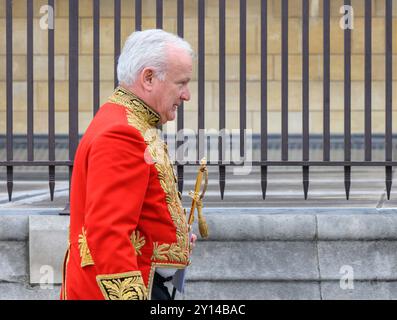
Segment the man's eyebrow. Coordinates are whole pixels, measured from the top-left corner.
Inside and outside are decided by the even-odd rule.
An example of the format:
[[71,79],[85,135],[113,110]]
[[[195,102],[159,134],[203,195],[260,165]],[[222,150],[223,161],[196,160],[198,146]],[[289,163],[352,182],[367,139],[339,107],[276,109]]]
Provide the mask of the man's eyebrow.
[[178,82],[185,83],[183,82],[188,82],[192,79],[189,77],[187,77],[182,79]]

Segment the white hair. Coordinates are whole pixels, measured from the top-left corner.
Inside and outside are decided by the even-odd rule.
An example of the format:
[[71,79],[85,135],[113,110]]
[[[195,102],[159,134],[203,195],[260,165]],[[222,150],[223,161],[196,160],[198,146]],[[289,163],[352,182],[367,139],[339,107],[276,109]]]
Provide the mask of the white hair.
[[119,83],[124,83],[128,85],[132,85],[141,71],[147,67],[153,67],[156,75],[161,81],[165,80],[167,61],[167,56],[166,51],[167,45],[172,45],[178,48],[185,49],[193,58],[194,54],[190,44],[178,36],[172,34],[160,29],[151,29],[149,30],[133,32],[127,39],[118,60],[117,73]]

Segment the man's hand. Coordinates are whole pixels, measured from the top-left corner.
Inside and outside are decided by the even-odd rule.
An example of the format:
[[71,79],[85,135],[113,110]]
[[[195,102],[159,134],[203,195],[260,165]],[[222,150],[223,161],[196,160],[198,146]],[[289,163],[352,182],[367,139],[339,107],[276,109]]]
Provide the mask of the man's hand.
[[191,244],[191,250],[195,247],[195,243],[197,239],[197,235],[193,233],[191,235],[191,240],[190,238]]

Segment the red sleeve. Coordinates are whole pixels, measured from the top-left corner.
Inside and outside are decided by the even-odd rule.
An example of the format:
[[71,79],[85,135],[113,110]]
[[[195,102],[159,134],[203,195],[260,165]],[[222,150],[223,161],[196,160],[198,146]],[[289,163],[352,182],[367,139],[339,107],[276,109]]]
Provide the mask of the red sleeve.
[[137,263],[136,254],[130,239],[132,232],[136,229],[149,179],[150,167],[145,161],[144,156],[146,145],[139,131],[134,128],[120,125],[115,127],[96,138],[92,144],[88,159],[85,226],[88,245],[99,276],[97,276],[98,283],[106,299],[106,288],[103,284],[116,279],[117,283],[126,279],[131,282],[129,278],[140,276]]

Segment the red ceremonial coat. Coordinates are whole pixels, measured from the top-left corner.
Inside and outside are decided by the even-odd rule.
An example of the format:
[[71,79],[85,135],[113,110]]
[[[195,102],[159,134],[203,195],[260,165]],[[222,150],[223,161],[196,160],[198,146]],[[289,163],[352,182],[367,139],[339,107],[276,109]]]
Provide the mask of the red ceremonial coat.
[[190,245],[186,217],[177,189],[176,178],[168,156],[166,144],[162,141],[156,128],[160,117],[141,100],[123,88],[118,87],[108,101],[101,107],[86,131],[78,147],[75,157],[71,184],[70,203],[70,225],[68,249],[65,256],[61,299],[149,299],[153,282],[154,270],[161,267],[184,268],[189,264]]

